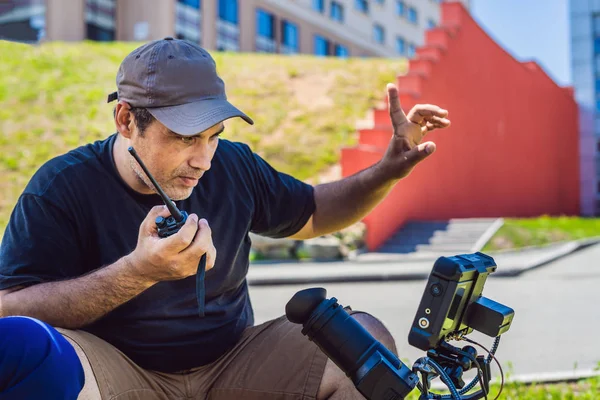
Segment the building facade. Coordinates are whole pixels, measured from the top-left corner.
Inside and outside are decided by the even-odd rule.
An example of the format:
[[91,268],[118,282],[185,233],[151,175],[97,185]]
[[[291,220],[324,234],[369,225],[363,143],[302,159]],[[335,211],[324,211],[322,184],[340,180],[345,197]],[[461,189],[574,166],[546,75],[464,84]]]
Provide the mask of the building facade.
[[[9,0],[7,5],[0,5],[0,39],[34,42],[41,40],[147,41],[172,36],[190,40],[212,50],[252,52],[298,53],[345,57],[396,56],[413,57],[416,47],[424,44],[424,31],[440,23],[440,0],[49,0]],[[469,9],[469,0],[460,1]]]
[[575,94],[579,107],[580,150],[581,176],[580,182],[582,205],[582,215],[600,215],[600,3],[596,1],[584,0],[570,0],[571,55],[572,77]]

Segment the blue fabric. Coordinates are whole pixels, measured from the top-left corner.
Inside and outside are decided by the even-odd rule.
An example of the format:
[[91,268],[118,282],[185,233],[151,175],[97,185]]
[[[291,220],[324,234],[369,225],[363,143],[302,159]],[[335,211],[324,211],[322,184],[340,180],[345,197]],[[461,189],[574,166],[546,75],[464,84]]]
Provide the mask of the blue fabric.
[[[251,246],[249,231],[268,237],[285,237],[297,232],[308,220],[315,208],[312,187],[274,169],[245,144],[220,139],[210,168],[202,177],[189,198],[175,202],[178,208],[208,220],[217,254],[215,266],[204,273],[204,285],[197,286],[197,275],[179,280],[160,282],[83,329],[114,345],[142,368],[164,372],[174,372],[207,364],[219,358],[238,341],[246,327],[255,323],[246,280]],[[116,169],[112,155],[115,134],[107,138],[73,150],[49,161],[36,172],[20,197],[11,214],[0,248],[0,290],[20,285],[29,285],[78,277],[115,262],[135,249],[140,225],[153,206],[163,204],[159,195],[143,195],[132,190],[122,179]],[[204,317],[198,315],[204,297]],[[197,289],[204,287],[204,296],[197,297]]]
[[76,399],[84,385],[84,371],[74,349],[62,335],[50,326],[36,319],[25,317],[6,317],[0,319],[0,400],[22,400],[31,399],[64,400]]

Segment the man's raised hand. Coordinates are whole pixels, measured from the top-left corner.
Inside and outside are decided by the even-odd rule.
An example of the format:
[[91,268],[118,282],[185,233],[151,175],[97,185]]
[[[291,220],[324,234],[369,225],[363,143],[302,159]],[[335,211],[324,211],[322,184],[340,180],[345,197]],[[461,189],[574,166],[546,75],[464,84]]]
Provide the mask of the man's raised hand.
[[417,164],[435,151],[436,145],[432,141],[420,143],[426,134],[436,129],[442,129],[450,126],[450,121],[447,117],[448,111],[432,104],[417,104],[406,115],[401,106],[397,87],[393,84],[387,84],[388,105],[393,132],[388,148],[381,162],[384,167],[389,170],[391,177],[395,179],[400,179],[408,175]]

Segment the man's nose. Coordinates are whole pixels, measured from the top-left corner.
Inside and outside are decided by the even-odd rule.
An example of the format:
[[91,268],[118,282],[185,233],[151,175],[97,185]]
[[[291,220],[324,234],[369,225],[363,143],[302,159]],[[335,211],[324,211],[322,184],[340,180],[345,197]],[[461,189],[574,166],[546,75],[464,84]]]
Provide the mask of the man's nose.
[[191,167],[205,171],[209,170],[211,166],[211,152],[207,149],[199,149],[194,152],[192,156],[189,160],[188,163]]

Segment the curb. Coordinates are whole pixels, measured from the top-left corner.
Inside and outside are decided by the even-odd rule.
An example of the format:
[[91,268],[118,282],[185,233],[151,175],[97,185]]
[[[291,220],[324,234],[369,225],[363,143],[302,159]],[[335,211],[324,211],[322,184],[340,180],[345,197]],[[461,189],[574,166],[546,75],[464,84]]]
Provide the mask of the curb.
[[[361,263],[357,263],[349,261],[337,262],[339,266],[330,266],[337,263],[312,263],[313,266],[318,265],[323,268],[314,268],[311,274],[302,263],[290,263],[285,266],[268,265],[260,266],[251,264],[247,277],[248,285],[254,286],[331,283],[375,282],[382,281],[411,281],[428,279],[433,263],[427,260],[423,260],[412,266],[405,265],[397,266],[390,262],[376,263],[377,267],[368,267]],[[534,261],[522,266],[504,267],[497,261],[500,268],[489,277],[515,277],[541,267],[559,259],[591,246],[600,243],[600,238],[594,238],[568,242],[548,254],[542,255]]]
[[586,239],[568,242],[558,251],[545,256],[542,256],[534,262],[521,269],[512,269],[497,271],[494,275],[498,277],[514,277],[526,272],[528,272],[548,264],[552,262],[586,248],[600,243],[600,238],[595,238],[591,239]]
[[[553,384],[575,382],[583,379],[587,379],[600,376],[600,371],[590,369],[588,370],[562,371],[545,373],[524,374],[512,376],[507,378],[505,374],[505,385],[516,383],[525,385],[546,384]],[[436,381],[432,386],[433,389],[437,391],[447,389],[447,387],[440,381]],[[500,374],[495,374],[490,384],[495,385],[500,384]]]

